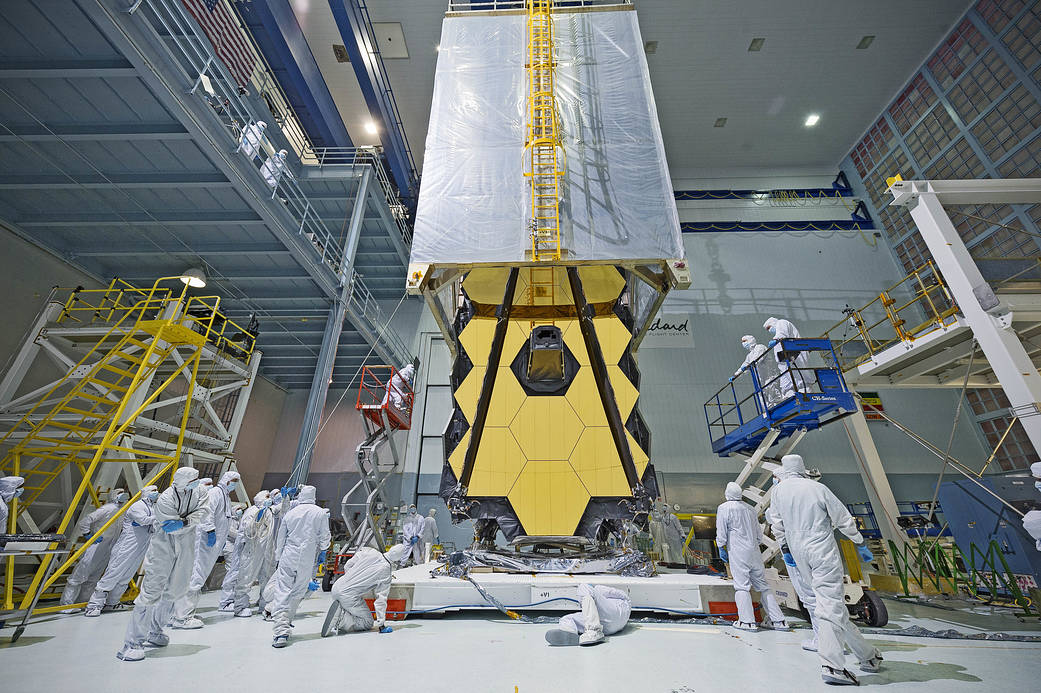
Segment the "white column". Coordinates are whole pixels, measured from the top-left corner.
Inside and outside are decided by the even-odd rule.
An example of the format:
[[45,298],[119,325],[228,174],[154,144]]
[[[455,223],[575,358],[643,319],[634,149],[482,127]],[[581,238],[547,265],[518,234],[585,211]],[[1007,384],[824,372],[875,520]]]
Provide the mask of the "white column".
[[896,522],[899,512],[896,501],[886,474],[879,454],[873,441],[861,402],[857,399],[858,411],[847,419],[852,425],[851,446],[854,450],[854,455],[858,457],[860,470],[874,513],[875,518],[884,540],[893,542],[898,548],[903,546],[908,540],[906,532],[902,530]]
[[1011,329],[1011,316],[985,312],[973,290],[986,286],[986,282],[935,193],[923,191],[907,205],[916,224],[950,290],[1013,408],[1020,416],[1020,421],[1037,453],[1041,456],[1041,415],[1035,415],[1041,412],[1041,377],[1016,333]]

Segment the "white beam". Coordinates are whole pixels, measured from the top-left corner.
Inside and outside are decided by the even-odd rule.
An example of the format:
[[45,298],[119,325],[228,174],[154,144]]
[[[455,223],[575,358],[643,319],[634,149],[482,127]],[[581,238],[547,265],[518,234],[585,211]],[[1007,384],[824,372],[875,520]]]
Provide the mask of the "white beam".
[[[1011,324],[1011,315],[1000,305],[985,310],[975,292],[986,292],[989,288],[945,210],[939,193],[921,191],[942,182],[915,181],[919,191],[916,196],[905,196],[902,203],[908,205],[913,219],[937,266],[1011,404],[1036,451],[1041,455],[1041,415],[1041,384],[1041,377]],[[1041,179],[1023,179],[1016,181],[947,181],[942,183],[1006,183],[1008,188],[1032,187],[1035,202],[1041,202]],[[996,193],[991,197],[975,197],[968,201],[983,204],[1004,202],[1005,198]],[[964,204],[957,192],[957,186],[948,186],[952,191],[943,195],[943,199],[953,198]],[[1031,202],[1019,196],[1014,202]],[[895,190],[898,183],[893,186],[895,198],[900,199]],[[995,190],[999,186],[983,186]]]
[[852,426],[852,436],[849,427],[843,422],[863,479],[874,513],[876,521],[884,539],[892,542],[900,549],[908,540],[907,534],[898,525],[896,519],[899,515],[897,504],[890,484],[877,449],[873,441],[860,399],[857,398],[858,410],[848,418]]

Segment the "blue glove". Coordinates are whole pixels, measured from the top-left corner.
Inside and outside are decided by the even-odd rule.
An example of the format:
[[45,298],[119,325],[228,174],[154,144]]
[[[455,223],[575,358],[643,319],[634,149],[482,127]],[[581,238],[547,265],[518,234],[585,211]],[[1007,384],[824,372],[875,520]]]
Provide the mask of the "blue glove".
[[141,526],[140,524],[135,521],[132,521],[131,525],[137,527]]
[[295,486],[285,486],[280,489],[282,495],[291,499],[295,498],[299,491],[299,487]]
[[259,522],[262,520],[266,508],[261,508],[258,513],[256,517],[256,521]]
[[180,529],[184,527],[184,522],[181,520],[175,520],[171,519],[173,520],[168,520],[162,523],[162,529],[168,533],[173,532]]
[[856,549],[859,557],[862,562],[870,562],[874,559],[874,555],[866,545],[867,544],[856,545]]
[[379,632],[384,634],[391,633],[393,632],[393,628],[390,627],[385,625],[379,629]]
[[417,544],[419,540],[419,536],[415,536],[410,539],[410,544],[413,545]]
[[736,376],[732,376],[728,379],[728,383],[732,383],[734,380]]
[[728,553],[726,549],[720,546],[719,551],[720,559],[724,562],[729,563],[729,558]]
[[785,564],[790,567],[796,567],[796,563],[794,558],[791,553],[785,551],[782,555]]
[[82,538],[85,543],[89,541],[93,536],[94,532],[88,532],[84,534]]
[[216,543],[216,535],[215,530],[209,530],[206,535],[206,545],[209,547],[213,547]]
[[92,543],[97,544],[99,544],[103,541],[103,537],[99,537]]
[[311,592],[317,591],[320,587],[320,582],[316,579],[312,579],[307,586],[307,590]]
[[320,565],[326,563],[327,559],[327,550],[323,550],[319,554],[317,563]]
[[779,343],[776,339],[772,339],[768,342],[767,347],[768,349],[772,349],[774,347]]

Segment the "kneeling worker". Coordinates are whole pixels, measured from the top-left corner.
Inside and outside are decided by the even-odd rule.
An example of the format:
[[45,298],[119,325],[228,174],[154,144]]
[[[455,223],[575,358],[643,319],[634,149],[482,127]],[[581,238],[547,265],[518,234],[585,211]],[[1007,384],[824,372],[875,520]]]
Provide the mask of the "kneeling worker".
[[[387,599],[391,584],[393,570],[406,560],[412,549],[411,545],[402,543],[392,547],[384,554],[371,547],[362,547],[344,565],[344,574],[335,581],[332,587],[333,602],[328,611],[322,630],[322,638],[341,632],[366,631],[376,626],[381,633],[389,633],[393,631],[386,623]],[[363,597],[370,592],[375,594],[374,607],[376,614],[375,620]]]
[[578,594],[582,608],[581,613],[567,614],[559,620],[559,628],[548,631],[545,636],[548,643],[553,646],[576,645],[586,646],[599,644],[605,640],[605,635],[612,635],[622,630],[628,622],[632,606],[631,600],[628,594],[621,590],[603,585],[593,585],[584,583],[578,586]]

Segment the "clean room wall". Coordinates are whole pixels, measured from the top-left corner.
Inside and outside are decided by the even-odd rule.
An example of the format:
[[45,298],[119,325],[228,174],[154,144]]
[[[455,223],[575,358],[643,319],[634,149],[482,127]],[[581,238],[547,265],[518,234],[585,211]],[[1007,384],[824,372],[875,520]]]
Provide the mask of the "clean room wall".
[[[706,495],[694,474],[719,474],[716,485],[732,479],[742,464],[712,455],[702,405],[727,379],[745,357],[739,338],[748,333],[765,343],[769,338],[761,323],[769,316],[790,318],[805,336],[817,336],[843,319],[842,307],[863,305],[903,276],[887,246],[870,232],[799,232],[685,233],[684,241],[694,280],[690,289],[671,293],[662,311],[691,315],[694,349],[642,349],[639,356],[642,380],[640,408],[652,431],[652,459],[665,482],[667,495],[678,502],[702,505],[720,493],[718,485]],[[917,500],[939,470],[938,460],[886,422],[868,422],[898,500]],[[948,439],[958,396],[952,391],[891,390],[880,393],[887,413],[941,447]],[[846,502],[867,500],[843,424],[836,423],[809,434],[797,448],[811,466],[820,467]],[[830,187],[834,172],[800,172],[796,175],[743,176],[724,179],[674,179],[675,189],[777,189],[813,186]],[[986,455],[970,419],[963,413],[951,453],[964,461],[981,464]],[[735,221],[813,219],[801,208],[794,209],[759,206],[744,210],[734,207]],[[699,221],[718,212],[711,207],[680,203],[680,221]],[[849,218],[846,211],[829,218]]]

